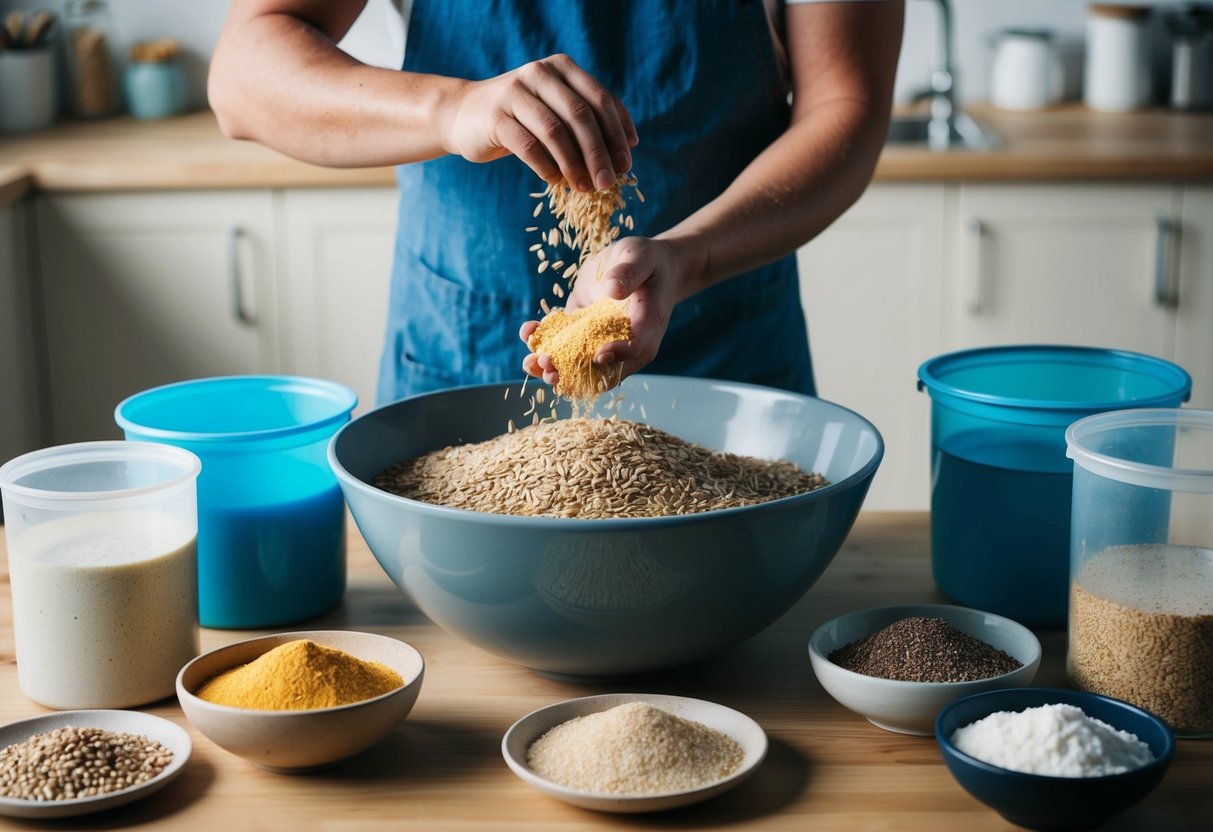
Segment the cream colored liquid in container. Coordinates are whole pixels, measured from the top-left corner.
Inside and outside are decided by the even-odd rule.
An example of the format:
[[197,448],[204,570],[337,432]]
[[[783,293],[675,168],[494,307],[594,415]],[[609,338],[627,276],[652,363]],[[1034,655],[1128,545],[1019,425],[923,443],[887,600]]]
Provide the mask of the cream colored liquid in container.
[[18,670],[20,687],[31,699],[53,708],[119,708],[142,704],[173,695],[176,672],[198,654],[196,545],[194,531],[162,513],[134,511],[75,515],[34,527],[8,543],[12,584],[22,589],[13,596],[14,632],[19,645]]
[[196,479],[202,464],[188,451],[150,442],[89,442],[40,449],[0,465],[0,486],[6,523],[4,527],[13,602],[14,635],[19,685],[28,698],[57,709],[124,708],[150,703],[173,695],[177,672],[198,653],[197,505]]

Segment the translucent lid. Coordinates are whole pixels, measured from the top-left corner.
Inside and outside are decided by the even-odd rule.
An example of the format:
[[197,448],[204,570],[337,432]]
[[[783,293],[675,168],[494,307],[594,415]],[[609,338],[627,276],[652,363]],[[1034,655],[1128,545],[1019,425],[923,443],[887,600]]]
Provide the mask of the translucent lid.
[[1099,476],[1133,485],[1175,491],[1213,494],[1213,411],[1196,409],[1131,409],[1096,414],[1076,421],[1066,429],[1067,454],[1077,465]]

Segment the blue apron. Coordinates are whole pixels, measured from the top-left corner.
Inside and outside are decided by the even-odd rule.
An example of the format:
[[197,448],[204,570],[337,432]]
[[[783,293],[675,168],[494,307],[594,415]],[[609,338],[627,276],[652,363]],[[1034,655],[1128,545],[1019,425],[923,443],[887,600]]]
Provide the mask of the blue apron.
[[[623,100],[635,122],[641,143],[633,150],[633,168],[646,201],[629,204],[636,234],[651,236],[668,229],[720,194],[750,161],[786,129],[791,113],[776,61],[762,2],[690,0],[456,0],[415,0],[408,28],[404,70],[479,80],[496,76],[530,61],[563,52]],[[398,168],[400,203],[387,332],[378,390],[380,403],[444,387],[522,379],[521,363],[527,351],[516,335],[521,322],[538,317],[541,298],[556,306],[552,270],[536,275],[537,259],[527,248],[539,239],[525,227],[551,225],[546,213],[536,221],[529,193],[541,191],[544,183],[515,156],[480,165],[450,155]],[[658,355],[646,372],[747,381],[811,394],[815,393],[794,254],[715,286],[676,305]]]

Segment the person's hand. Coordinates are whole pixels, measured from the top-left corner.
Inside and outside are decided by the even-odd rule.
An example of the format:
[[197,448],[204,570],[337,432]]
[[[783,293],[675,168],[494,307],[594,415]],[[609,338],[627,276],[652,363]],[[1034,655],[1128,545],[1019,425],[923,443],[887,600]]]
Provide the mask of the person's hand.
[[618,176],[631,168],[630,148],[638,142],[635,126],[622,102],[565,55],[554,55],[486,80],[467,83],[456,98],[446,132],[447,149],[473,162],[486,162],[513,153],[550,184],[562,178],[579,191],[610,188]]
[[[605,366],[622,364],[621,379],[642,369],[655,358],[667,328],[674,304],[684,296],[688,277],[694,268],[685,252],[666,240],[632,236],[616,242],[582,264],[566,307],[569,312],[591,305],[603,295],[619,300],[626,299],[632,332],[632,340],[607,343],[599,347],[594,358],[595,363]],[[549,356],[531,353],[524,359],[523,368],[529,375],[541,378],[550,385],[558,385],[559,375]],[[519,330],[520,337],[525,343],[540,324],[536,321],[528,321]]]

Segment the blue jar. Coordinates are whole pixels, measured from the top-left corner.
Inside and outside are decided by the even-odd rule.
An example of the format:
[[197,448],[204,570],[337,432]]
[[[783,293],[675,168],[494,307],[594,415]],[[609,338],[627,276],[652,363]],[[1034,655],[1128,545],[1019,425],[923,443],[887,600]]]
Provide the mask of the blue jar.
[[175,60],[152,62],[130,61],[124,73],[124,92],[131,115],[140,119],[156,119],[168,117],[182,112],[186,107],[187,86],[184,68]]

